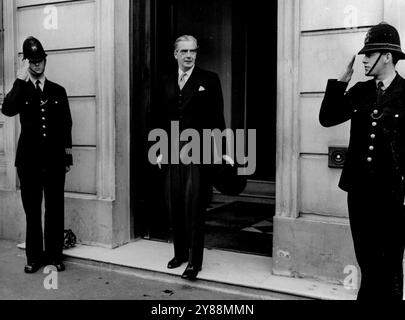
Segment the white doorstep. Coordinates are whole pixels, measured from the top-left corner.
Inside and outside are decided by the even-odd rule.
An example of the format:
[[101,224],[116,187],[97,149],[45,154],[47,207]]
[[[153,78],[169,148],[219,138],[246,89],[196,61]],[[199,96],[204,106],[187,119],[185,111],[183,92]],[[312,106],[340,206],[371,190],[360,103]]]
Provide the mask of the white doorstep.
[[[234,285],[244,286],[257,289],[261,289],[311,298],[329,300],[354,300],[356,296],[356,291],[346,289],[342,286],[314,280],[275,276],[271,274],[272,258],[254,255],[217,250],[205,249],[202,270],[198,275],[199,279]],[[114,249],[83,245],[78,245],[71,249],[65,250],[64,254],[68,257],[90,260],[105,263],[121,266],[147,270],[180,276],[184,270],[186,266],[170,270],[166,267],[168,262],[173,256],[173,248],[172,244],[141,239]],[[19,248],[24,249],[25,244],[20,244]]]

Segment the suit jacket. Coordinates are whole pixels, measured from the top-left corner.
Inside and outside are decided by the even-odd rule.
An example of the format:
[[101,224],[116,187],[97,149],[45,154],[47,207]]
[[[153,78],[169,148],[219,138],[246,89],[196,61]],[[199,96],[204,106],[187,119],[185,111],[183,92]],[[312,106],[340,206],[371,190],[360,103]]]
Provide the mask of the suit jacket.
[[[225,123],[223,111],[224,108],[222,90],[218,74],[195,67],[190,77],[181,91],[178,85],[178,71],[164,78],[160,90],[160,100],[154,115],[155,123],[155,127],[164,128],[166,132],[170,132],[170,125],[171,121],[179,121],[180,125],[180,132],[186,129],[191,128],[197,130],[202,138],[202,129],[218,129],[222,131],[225,129]],[[237,176],[237,168],[224,163],[223,165],[206,165],[202,166],[204,173],[208,175],[208,181],[224,194],[236,195],[243,191],[246,185],[246,178]],[[226,153],[226,146],[223,142],[223,147],[222,154]],[[203,148],[201,147],[200,155],[202,162]],[[202,145],[202,139],[200,141]]]
[[35,168],[39,166],[63,166],[72,165],[72,155],[66,154],[66,149],[72,148],[72,139],[71,135],[72,121],[66,90],[61,86],[46,79],[44,85],[43,92],[43,96],[46,103],[41,105],[39,97],[32,82],[18,79],[14,82],[13,89],[6,95],[2,108],[2,113],[7,116],[11,117],[20,114],[21,131],[18,143],[15,164],[18,167]]
[[220,81],[218,74],[195,67],[190,77],[181,91],[178,85],[178,73],[176,72],[164,78],[160,88],[159,100],[154,118],[159,121],[155,125],[170,131],[170,121],[180,121],[180,131],[188,128],[192,128],[197,130],[218,128],[222,130],[226,128],[223,113],[223,99]]
[[375,80],[357,83],[346,94],[347,83],[332,80],[328,80],[325,96],[323,100],[319,116],[320,123],[326,127],[338,125],[351,119],[350,140],[345,162],[339,185],[344,191],[358,190],[370,185],[378,185],[383,188],[390,188],[396,192],[403,192],[403,182],[405,175],[405,80],[397,74],[394,80],[386,91],[377,105],[377,93]]

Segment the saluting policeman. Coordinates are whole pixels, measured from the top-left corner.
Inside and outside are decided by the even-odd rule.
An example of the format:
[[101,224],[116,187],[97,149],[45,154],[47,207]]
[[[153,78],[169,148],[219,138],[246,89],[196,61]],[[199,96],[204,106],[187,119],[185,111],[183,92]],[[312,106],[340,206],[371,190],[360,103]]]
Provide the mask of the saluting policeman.
[[372,80],[357,83],[345,93],[353,73],[354,56],[340,80],[329,80],[319,116],[320,123],[327,128],[351,120],[350,142],[339,187],[348,193],[348,207],[350,223],[356,257],[361,270],[361,285],[357,296],[357,300],[379,299],[402,300],[403,290],[403,272],[402,267],[404,248],[404,215],[405,139],[405,80],[395,71],[398,60],[405,59],[405,55],[402,51],[398,31],[392,26],[383,22],[371,28],[367,34],[364,47],[358,54],[364,54],[363,62],[366,76],[374,77]]
[[[27,263],[24,269],[25,273],[33,273],[37,271],[44,265],[54,265],[58,271],[63,271],[65,267],[62,261],[62,254],[64,238],[64,193],[65,175],[73,164],[71,151],[72,145],[71,131],[72,125],[72,120],[66,92],[63,87],[48,80],[45,76],[46,54],[39,40],[33,37],[28,37],[23,44],[23,60],[12,89],[5,98],[2,108],[3,114],[10,117],[20,115],[21,131],[18,143],[15,164],[20,182],[22,202],[26,216],[26,249]],[[44,235],[42,231],[42,199],[44,195],[45,202]]]

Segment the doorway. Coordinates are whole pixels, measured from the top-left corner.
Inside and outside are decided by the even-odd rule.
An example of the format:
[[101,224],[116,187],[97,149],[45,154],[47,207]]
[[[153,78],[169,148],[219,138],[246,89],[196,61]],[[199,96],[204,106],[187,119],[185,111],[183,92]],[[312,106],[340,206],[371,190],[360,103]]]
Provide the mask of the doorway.
[[214,190],[214,196],[206,216],[206,247],[272,256],[272,219],[274,215],[275,183],[277,59],[277,2],[250,1],[212,0],[137,0],[132,3],[133,24],[132,29],[132,65],[131,152],[131,204],[134,236],[141,236],[150,240],[170,241],[170,232],[168,216],[163,205],[163,183],[158,168],[149,164],[147,160],[148,146],[147,142],[149,113],[156,100],[157,83],[162,76],[178,69],[173,54],[173,43],[178,36],[189,33],[199,40],[197,66],[216,72],[220,77],[224,100],[224,114],[227,126],[236,129],[256,129],[256,171],[249,179],[248,184],[244,192],[238,197],[227,197]]

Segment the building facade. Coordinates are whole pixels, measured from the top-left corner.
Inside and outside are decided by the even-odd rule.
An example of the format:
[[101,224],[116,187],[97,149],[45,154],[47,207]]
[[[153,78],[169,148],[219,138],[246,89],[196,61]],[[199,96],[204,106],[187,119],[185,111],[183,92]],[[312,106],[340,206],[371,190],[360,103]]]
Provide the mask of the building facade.
[[[162,47],[172,49],[173,36],[192,21],[194,30],[205,35],[205,47],[216,52],[216,56],[202,62],[219,72],[223,88],[226,122],[236,125],[242,120],[234,114],[247,109],[243,104],[247,94],[240,96],[241,88],[247,92],[247,56],[238,51],[255,52],[263,43],[240,41],[239,25],[243,25],[243,11],[229,0],[205,2],[205,7],[186,5],[187,1],[131,0],[88,0],[66,1],[28,0],[2,0],[2,10],[0,98],[12,87],[21,56],[22,43],[27,36],[32,35],[40,39],[48,54],[47,77],[65,87],[68,93],[73,119],[74,166],[67,177],[65,226],[73,230],[82,244],[115,248],[131,241],[142,235],[143,212],[139,201],[142,185],[138,180],[145,152],[141,147],[143,119],[154,96],[153,82],[164,69],[165,59]],[[275,193],[275,215],[273,223],[273,273],[294,277],[309,277],[342,283],[346,266],[356,265],[347,214],[345,193],[337,188],[341,169],[328,167],[328,147],[348,146],[349,123],[329,130],[319,126],[318,113],[328,78],[337,78],[343,71],[351,56],[360,50],[369,27],[383,20],[395,25],[405,37],[405,2],[398,0],[279,0],[272,10],[261,14],[274,17],[276,28],[271,30],[271,22],[263,21],[263,26],[269,26],[270,30],[259,35],[264,43],[268,36],[277,52],[267,57],[276,84],[262,107],[267,113],[257,110],[257,118],[264,118],[264,140],[259,142],[257,149],[265,149],[259,155],[275,169],[266,178],[260,177],[249,185],[259,194]],[[0,114],[0,238],[24,240],[25,220],[14,163],[19,127],[18,118],[8,119]],[[352,84],[364,78],[362,74],[361,59],[357,59]],[[204,9],[211,13],[208,22],[192,18]],[[244,56],[245,68],[238,69],[240,58]],[[245,83],[239,81],[239,71],[244,74]],[[173,29],[173,19],[177,27]]]
[[[278,87],[277,168],[277,206],[275,222],[275,236],[273,250],[273,272],[293,276],[310,276],[339,282],[345,279],[348,266],[356,266],[348,220],[346,204],[346,193],[336,187],[342,170],[328,167],[329,147],[348,147],[349,123],[329,129],[322,128],[318,121],[319,110],[328,78],[340,78],[351,57],[360,50],[369,27],[383,21],[387,22],[397,27],[403,39],[405,28],[403,20],[405,4],[401,1],[355,1],[301,0],[301,1],[279,1]],[[349,87],[357,82],[365,79],[360,55],[355,62],[355,72]],[[399,73],[403,75],[403,65],[398,64]],[[384,219],[383,211],[380,219]]]

